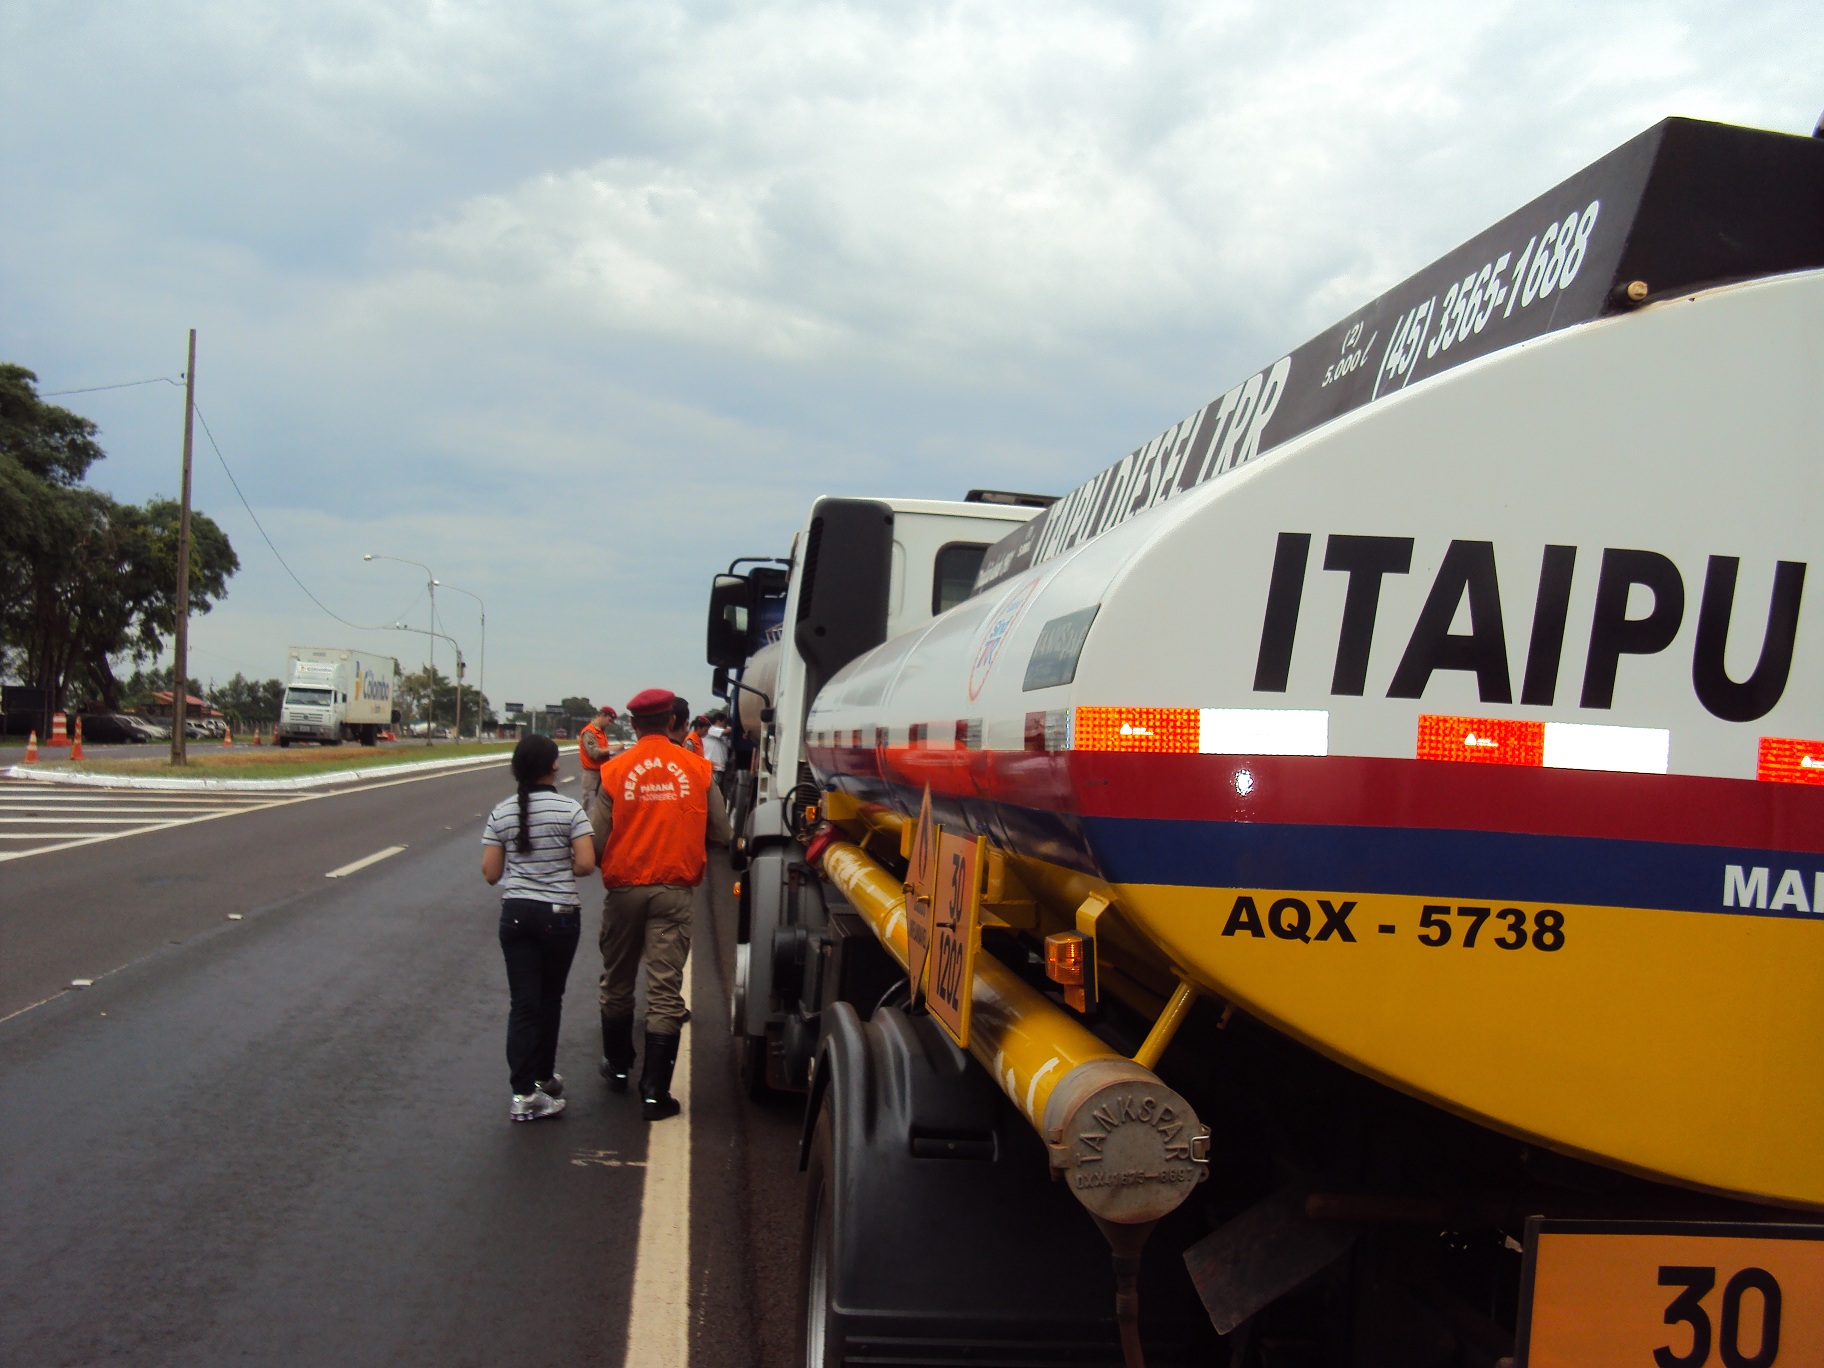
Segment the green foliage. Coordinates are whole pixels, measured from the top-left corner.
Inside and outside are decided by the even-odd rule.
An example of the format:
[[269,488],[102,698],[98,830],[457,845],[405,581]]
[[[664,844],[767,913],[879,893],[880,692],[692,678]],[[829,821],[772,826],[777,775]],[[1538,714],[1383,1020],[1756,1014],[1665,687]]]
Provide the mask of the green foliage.
[[[431,718],[435,725],[455,727],[457,712],[457,689],[454,681],[440,670],[431,675],[426,669],[402,676],[400,687],[401,708],[408,723],[425,721],[427,698],[434,688],[435,700]],[[472,732],[478,721],[484,726],[494,719],[495,714],[485,695],[465,682],[461,690],[461,721],[465,734]]]
[[238,672],[227,683],[211,690],[207,695],[208,701],[237,727],[276,724],[279,719],[285,687],[281,680],[251,681]]
[[[60,705],[68,693],[107,709],[121,707],[122,688],[109,661],[124,656],[140,663],[154,658],[175,629],[177,609],[175,590],[179,508],[175,500],[155,499],[142,506],[126,505],[79,483],[102,454],[91,421],[37,398],[34,373],[15,365],[0,365],[0,652],[25,684],[49,690]],[[226,594],[227,580],[240,566],[225,532],[206,515],[191,511],[190,612],[205,613]]]
[[576,719],[593,719],[597,710],[588,698],[572,696],[563,699],[561,705],[563,711],[568,717]]
[[[126,710],[140,709],[153,703],[155,693],[172,692],[173,670],[169,667],[155,667],[150,669],[137,669],[119,686],[119,705]],[[193,676],[189,682],[189,697],[206,698],[203,684]]]

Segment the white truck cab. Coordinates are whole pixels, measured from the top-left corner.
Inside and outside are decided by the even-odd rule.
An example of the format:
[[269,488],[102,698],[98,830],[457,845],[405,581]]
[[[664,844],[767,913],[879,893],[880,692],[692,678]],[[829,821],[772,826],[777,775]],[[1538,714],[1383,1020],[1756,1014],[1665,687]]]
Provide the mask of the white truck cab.
[[739,777],[733,810],[737,865],[752,865],[742,885],[735,979],[734,1031],[744,1046],[743,1070],[751,1091],[803,1087],[816,1039],[815,1026],[796,1019],[789,1008],[801,999],[796,956],[823,919],[820,895],[801,876],[804,837],[818,797],[806,759],[803,725],[811,703],[824,683],[858,655],[927,623],[970,597],[987,549],[1026,523],[1052,502],[1046,496],[975,490],[964,500],[819,498],[785,560],[736,561],[711,587],[707,660],[717,669],[716,691],[738,714],[740,730],[756,747],[751,768]]

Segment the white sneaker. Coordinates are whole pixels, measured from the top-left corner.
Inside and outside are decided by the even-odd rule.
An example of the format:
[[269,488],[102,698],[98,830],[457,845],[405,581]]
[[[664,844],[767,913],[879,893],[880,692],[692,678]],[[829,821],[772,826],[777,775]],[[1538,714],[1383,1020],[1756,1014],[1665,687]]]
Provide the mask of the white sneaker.
[[531,1121],[559,1114],[567,1104],[560,1098],[554,1098],[536,1088],[532,1093],[525,1095],[513,1095],[509,1114],[511,1120],[517,1122]]
[[550,1079],[536,1083],[535,1088],[553,1099],[559,1099],[563,1097],[564,1089],[564,1080],[562,1074],[554,1072]]

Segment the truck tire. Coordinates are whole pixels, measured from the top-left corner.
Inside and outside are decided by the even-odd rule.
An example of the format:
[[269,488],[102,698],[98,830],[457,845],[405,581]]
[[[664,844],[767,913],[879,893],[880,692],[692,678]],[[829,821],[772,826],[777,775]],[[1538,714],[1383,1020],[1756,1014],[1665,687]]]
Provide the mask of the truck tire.
[[374,725],[368,724],[360,727],[360,744],[365,747],[372,747],[377,745],[377,729]]
[[806,1200],[800,1247],[801,1296],[800,1301],[800,1339],[806,1368],[840,1368],[844,1358],[841,1324],[832,1307],[835,1287],[834,1262],[835,1231],[831,1125],[827,1109],[819,1113],[806,1166]]
[[288,748],[291,743],[289,736],[279,735],[275,740],[275,744],[281,748]]
[[[806,1175],[799,1317],[806,1368],[858,1363],[1018,1363],[1027,1368],[1102,1368],[1120,1363],[1109,1247],[1064,1185],[1051,1182],[1045,1145],[980,1066],[954,1046],[933,1020],[884,1006],[864,1024],[851,1003],[839,1001],[826,1008],[826,1033],[812,1082],[801,1152]],[[1152,1368],[1220,1362],[1213,1331],[1184,1270],[1179,1241],[1162,1227],[1148,1246],[1141,1281],[1141,1316]]]

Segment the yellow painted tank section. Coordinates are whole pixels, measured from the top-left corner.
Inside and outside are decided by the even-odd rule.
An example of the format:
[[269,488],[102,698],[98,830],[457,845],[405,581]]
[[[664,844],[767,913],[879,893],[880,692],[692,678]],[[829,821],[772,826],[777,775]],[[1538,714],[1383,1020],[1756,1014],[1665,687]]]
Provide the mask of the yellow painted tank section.
[[[1548,952],[1533,943],[1538,905],[1528,905],[1526,947],[1501,949],[1496,938],[1515,939],[1511,923],[1489,918],[1472,948],[1463,944],[1471,919],[1455,914],[1460,900],[1316,890],[1228,889],[1132,884],[1115,888],[1124,916],[1197,982],[1343,1063],[1478,1122],[1642,1174],[1767,1201],[1824,1208],[1824,926],[1810,920],[1561,904],[1564,944]],[[1267,922],[1272,904],[1292,896],[1310,908],[1309,941],[1278,936]],[[1421,942],[1420,916],[1427,903],[1450,907],[1451,938],[1436,948]],[[1322,941],[1320,900],[1357,905],[1346,921],[1354,942],[1334,932]],[[1241,898],[1252,898],[1264,934],[1240,930],[1224,935]],[[1296,931],[1300,918],[1290,906],[1279,915],[1281,931]]]

